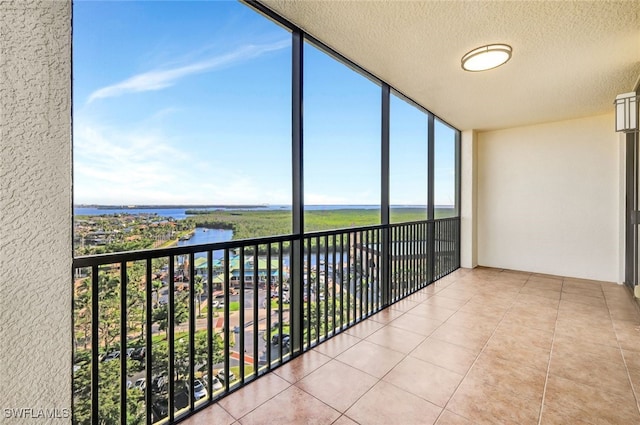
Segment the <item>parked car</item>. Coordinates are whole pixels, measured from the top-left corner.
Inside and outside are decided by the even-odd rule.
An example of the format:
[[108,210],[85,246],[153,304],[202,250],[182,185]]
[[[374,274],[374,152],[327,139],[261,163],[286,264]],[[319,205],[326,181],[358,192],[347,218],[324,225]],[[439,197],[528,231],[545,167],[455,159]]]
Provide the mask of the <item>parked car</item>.
[[[224,369],[222,369],[217,373],[216,377],[220,380],[220,382],[224,384],[226,381],[225,377],[225,373]],[[229,371],[229,382],[232,382],[237,379],[232,371]]]
[[195,400],[199,400],[206,397],[207,395],[207,391],[205,386],[200,380],[196,379],[195,381],[194,379],[194,386],[193,390],[194,398]]
[[[212,386],[211,391],[215,391],[219,390],[223,388],[223,384],[220,381],[216,376],[212,376]],[[208,375],[206,374],[202,376],[202,381],[205,386],[208,386]]]
[[281,341],[283,345],[287,345],[289,343],[290,337],[288,334],[283,334],[281,339],[279,334],[275,333],[277,334],[272,335],[271,342],[274,345],[278,345]]
[[136,348],[131,352],[130,357],[132,360],[143,361],[144,361],[146,352],[146,348],[144,347],[140,347]]
[[104,356],[101,361],[103,362],[107,362],[109,361],[118,359],[120,356],[120,351],[112,351]]

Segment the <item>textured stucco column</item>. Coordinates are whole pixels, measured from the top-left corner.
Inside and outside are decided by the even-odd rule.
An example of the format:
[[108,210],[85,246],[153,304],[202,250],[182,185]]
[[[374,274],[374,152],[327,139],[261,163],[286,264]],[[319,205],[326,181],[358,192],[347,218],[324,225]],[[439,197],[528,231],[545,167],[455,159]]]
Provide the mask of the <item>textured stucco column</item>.
[[477,147],[477,136],[474,130],[462,131],[461,138],[461,266],[465,268],[473,268],[478,265],[477,254]]
[[71,174],[71,1],[0,0],[0,264],[0,424],[58,423],[71,423],[72,328],[71,239],[72,223]]

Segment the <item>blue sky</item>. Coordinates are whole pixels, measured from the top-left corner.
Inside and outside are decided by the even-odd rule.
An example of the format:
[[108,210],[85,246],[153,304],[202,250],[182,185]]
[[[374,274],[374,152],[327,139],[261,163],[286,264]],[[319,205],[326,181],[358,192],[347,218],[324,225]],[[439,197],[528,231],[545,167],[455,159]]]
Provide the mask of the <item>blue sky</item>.
[[[103,2],[75,0],[73,20],[74,170],[74,202],[104,204],[291,204],[291,66],[291,38],[289,32],[240,3],[207,1],[187,2],[152,1]],[[304,76],[305,196],[306,204],[378,204],[380,199],[380,87],[313,47],[306,44]],[[392,101],[391,202],[398,204],[424,204],[426,200],[426,115],[396,98]],[[436,125],[436,205],[453,203],[453,131],[441,125]]]

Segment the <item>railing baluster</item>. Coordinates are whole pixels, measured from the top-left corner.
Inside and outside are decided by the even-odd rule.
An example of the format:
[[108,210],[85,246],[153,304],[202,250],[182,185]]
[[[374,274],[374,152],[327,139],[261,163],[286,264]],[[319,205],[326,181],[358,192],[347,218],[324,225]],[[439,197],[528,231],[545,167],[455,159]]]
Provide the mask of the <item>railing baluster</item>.
[[336,240],[336,234],[332,234],[332,271],[331,275],[332,285],[332,335],[335,335],[336,331],[336,266],[336,253],[337,249]]
[[147,425],[151,425],[152,421],[151,409],[152,405],[152,394],[153,392],[151,387],[152,377],[152,342],[153,312],[152,290],[153,286],[152,277],[152,261],[150,257],[146,261],[146,279],[145,283],[146,295],[145,334],[145,353],[144,357],[145,371],[145,388],[144,393],[145,403],[146,421]]
[[[238,354],[239,354],[239,367],[240,383],[242,386],[245,382],[245,338],[244,326],[245,324],[245,299],[244,295],[245,289],[245,246],[240,246],[240,276],[239,311],[239,325],[238,323],[239,330],[238,335],[240,339]],[[228,327],[232,327],[230,323]],[[234,334],[236,333],[234,328]]]
[[315,296],[316,316],[315,320],[316,332],[316,345],[320,343],[321,331],[321,304],[319,299],[320,295],[320,238],[316,236],[315,241],[315,255],[316,259],[315,270]]
[[92,265],[91,288],[91,340],[91,419],[94,424],[100,422],[99,413],[99,326],[99,265]]
[[254,379],[258,377],[259,368],[258,363],[258,341],[259,321],[258,317],[259,307],[258,289],[259,283],[258,277],[259,269],[259,245],[254,245],[253,290],[253,359]]
[[194,392],[195,384],[195,339],[196,335],[195,300],[195,257],[194,253],[190,253],[188,259],[189,257],[189,324],[188,326],[189,330],[188,341],[189,345],[188,350],[188,359],[189,365],[188,370],[189,374],[188,383],[189,405],[189,410],[193,411],[195,407],[195,396]]
[[175,301],[175,295],[174,290],[175,286],[174,282],[175,278],[175,265],[176,257],[172,255],[169,258],[169,282],[167,326],[168,336],[168,374],[167,378],[168,384],[168,391],[167,406],[170,423],[174,418],[174,396],[175,374],[175,343],[174,339],[175,335],[174,322],[175,324],[175,312],[176,308]]
[[[283,272],[283,248],[282,243],[279,245],[280,251],[279,257],[278,302],[278,312],[279,316],[278,325],[278,336],[280,339],[283,334],[283,318],[282,295],[282,290],[284,285]],[[279,363],[281,364],[283,361],[283,344],[279,343],[278,346],[279,354]],[[292,258],[291,251],[292,244],[289,244],[289,257],[290,271],[293,264]],[[293,321],[291,317],[291,303],[290,306],[289,316],[290,332],[290,336],[294,334],[291,329],[291,325]],[[271,340],[271,335],[269,335],[269,340]]]
[[[325,235],[324,240],[324,303],[325,307],[324,316],[324,339],[327,339],[329,335],[328,316],[329,298],[328,282],[329,278],[328,267],[329,262],[328,245],[328,235]],[[317,270],[320,270],[319,266]]]
[[344,261],[345,257],[344,246],[344,242],[345,234],[341,232],[339,236],[340,238],[340,330],[343,330],[345,325],[344,320],[345,313],[344,308],[345,293],[344,292],[344,268],[345,266]]
[[362,261],[362,265],[364,269],[364,274],[363,287],[361,290],[364,294],[364,310],[362,314],[362,318],[368,317],[369,313],[369,292],[370,278],[369,255],[369,230],[364,231],[364,239],[362,245],[362,250],[364,257]]
[[206,372],[207,378],[205,383],[208,390],[208,399],[213,399],[213,359],[213,345],[214,343],[213,328],[213,250],[207,250],[207,363]]
[[[271,350],[270,343],[271,321],[271,296],[272,274],[271,264],[272,260],[272,245],[270,242],[267,246],[267,280],[265,284],[266,293],[265,296],[265,304],[266,324],[265,333],[266,345],[265,352],[266,368],[267,370],[271,368]],[[282,255],[280,248],[279,250],[280,256]]]
[[223,292],[224,299],[223,318],[224,316],[223,324],[224,346],[224,364],[223,368],[224,372],[224,381],[225,391],[228,392],[230,388],[230,323],[229,319],[230,289],[230,281],[229,277],[230,269],[230,261],[229,248],[224,248],[224,265],[223,269],[224,273],[223,279],[224,283]]

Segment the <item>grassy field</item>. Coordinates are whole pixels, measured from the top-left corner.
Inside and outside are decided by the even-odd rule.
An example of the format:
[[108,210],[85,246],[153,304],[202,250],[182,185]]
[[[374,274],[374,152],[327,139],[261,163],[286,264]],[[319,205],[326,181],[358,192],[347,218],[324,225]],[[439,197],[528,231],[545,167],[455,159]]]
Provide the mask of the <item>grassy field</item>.
[[[291,230],[292,213],[288,210],[228,210],[226,211],[216,211],[199,214],[189,215],[187,220],[199,227],[203,227],[234,230],[234,239],[243,239],[267,236],[290,234]],[[305,231],[318,231],[375,225],[380,224],[380,209],[345,209],[334,210],[318,210],[306,211],[304,216],[305,226]],[[399,208],[391,210],[391,222],[407,222],[423,220],[426,218],[426,210],[417,208]],[[450,210],[435,209],[436,218],[440,218],[449,214]]]

